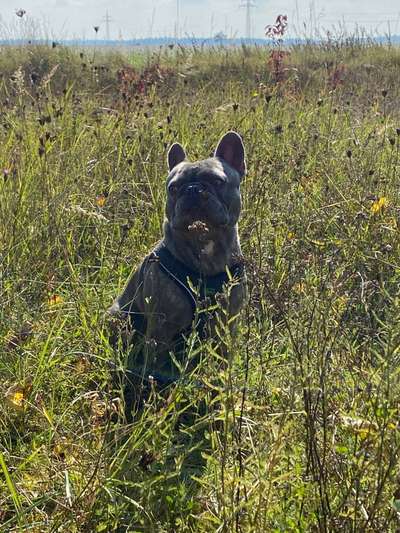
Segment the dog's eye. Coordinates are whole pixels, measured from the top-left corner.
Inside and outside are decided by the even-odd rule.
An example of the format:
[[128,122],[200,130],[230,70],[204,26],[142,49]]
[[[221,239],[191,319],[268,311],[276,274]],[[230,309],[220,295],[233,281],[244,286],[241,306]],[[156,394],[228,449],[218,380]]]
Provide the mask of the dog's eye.
[[215,180],[215,184],[219,187],[225,185],[225,180],[224,180],[220,178],[216,178]]
[[176,195],[178,188],[178,186],[177,185],[173,183],[174,184],[169,185],[168,190],[171,195]]

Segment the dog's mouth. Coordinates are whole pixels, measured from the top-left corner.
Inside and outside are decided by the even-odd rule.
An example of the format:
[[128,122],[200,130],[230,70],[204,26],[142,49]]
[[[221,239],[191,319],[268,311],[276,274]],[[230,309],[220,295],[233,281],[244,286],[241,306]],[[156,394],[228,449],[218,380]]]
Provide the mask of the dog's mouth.
[[172,225],[177,229],[183,230],[195,235],[204,235],[218,228],[225,227],[228,223],[228,216],[226,210],[221,205],[217,205],[217,209],[213,210],[197,208],[195,207],[187,209],[183,208],[176,210],[171,220]]

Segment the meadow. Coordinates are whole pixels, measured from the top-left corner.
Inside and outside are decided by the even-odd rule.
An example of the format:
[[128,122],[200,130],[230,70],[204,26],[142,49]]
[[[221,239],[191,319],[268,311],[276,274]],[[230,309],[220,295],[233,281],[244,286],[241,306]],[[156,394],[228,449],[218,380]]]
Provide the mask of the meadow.
[[[165,47],[150,51],[111,51],[30,45],[0,48],[0,531],[67,532],[218,532],[398,531],[400,527],[400,303],[399,296],[400,260],[400,48],[350,39],[300,45],[289,50],[242,46],[237,48]],[[131,425],[124,420],[121,392],[112,376],[124,363],[124,354],[110,348],[104,314],[136,265],[161,237],[164,212],[167,146],[181,141],[192,159],[209,157],[222,134],[231,128],[242,134],[247,152],[248,173],[243,184],[243,210],[239,228],[247,270],[249,294],[236,337],[220,332],[228,346],[228,363],[222,366],[212,341],[190,342],[189,354],[201,354],[203,363],[164,398],[154,393],[144,411]]]

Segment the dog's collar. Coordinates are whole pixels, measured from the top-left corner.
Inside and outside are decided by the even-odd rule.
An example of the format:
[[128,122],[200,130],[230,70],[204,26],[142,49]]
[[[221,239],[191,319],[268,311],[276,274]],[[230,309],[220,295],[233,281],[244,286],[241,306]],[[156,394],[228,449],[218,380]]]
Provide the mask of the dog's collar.
[[209,298],[214,301],[217,293],[222,293],[226,284],[232,279],[239,281],[243,278],[244,272],[244,263],[237,263],[229,268],[229,275],[227,270],[212,276],[206,276],[189,268],[172,254],[162,241],[153,252],[153,260],[156,260],[166,275],[172,280],[185,292],[189,299],[194,313],[196,313],[198,301],[203,302]]

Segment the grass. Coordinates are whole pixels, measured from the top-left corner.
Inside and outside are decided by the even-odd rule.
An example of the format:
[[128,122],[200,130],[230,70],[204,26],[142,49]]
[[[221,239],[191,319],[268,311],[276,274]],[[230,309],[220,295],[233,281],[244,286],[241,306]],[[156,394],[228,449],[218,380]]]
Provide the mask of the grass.
[[[0,531],[277,531],[398,531],[400,514],[399,351],[399,160],[400,138],[399,95],[399,49],[352,41],[342,44],[295,47],[275,72],[267,49],[167,49],[147,54],[107,53],[30,46],[1,50],[0,190]],[[187,147],[190,158],[209,156],[221,135],[230,128],[242,133],[247,150],[248,174],[243,186],[243,211],[240,228],[249,281],[249,296],[236,339],[221,331],[230,349],[227,367],[221,369],[212,341],[191,345],[190,353],[201,352],[204,363],[166,399],[153,397],[140,419],[128,426],[121,417],[121,391],[113,387],[113,369],[123,363],[123,354],[115,354],[108,345],[103,313],[125,282],[131,270],[160,238],[164,211],[167,146],[177,140]],[[116,71],[128,63],[144,75],[119,88]]]

